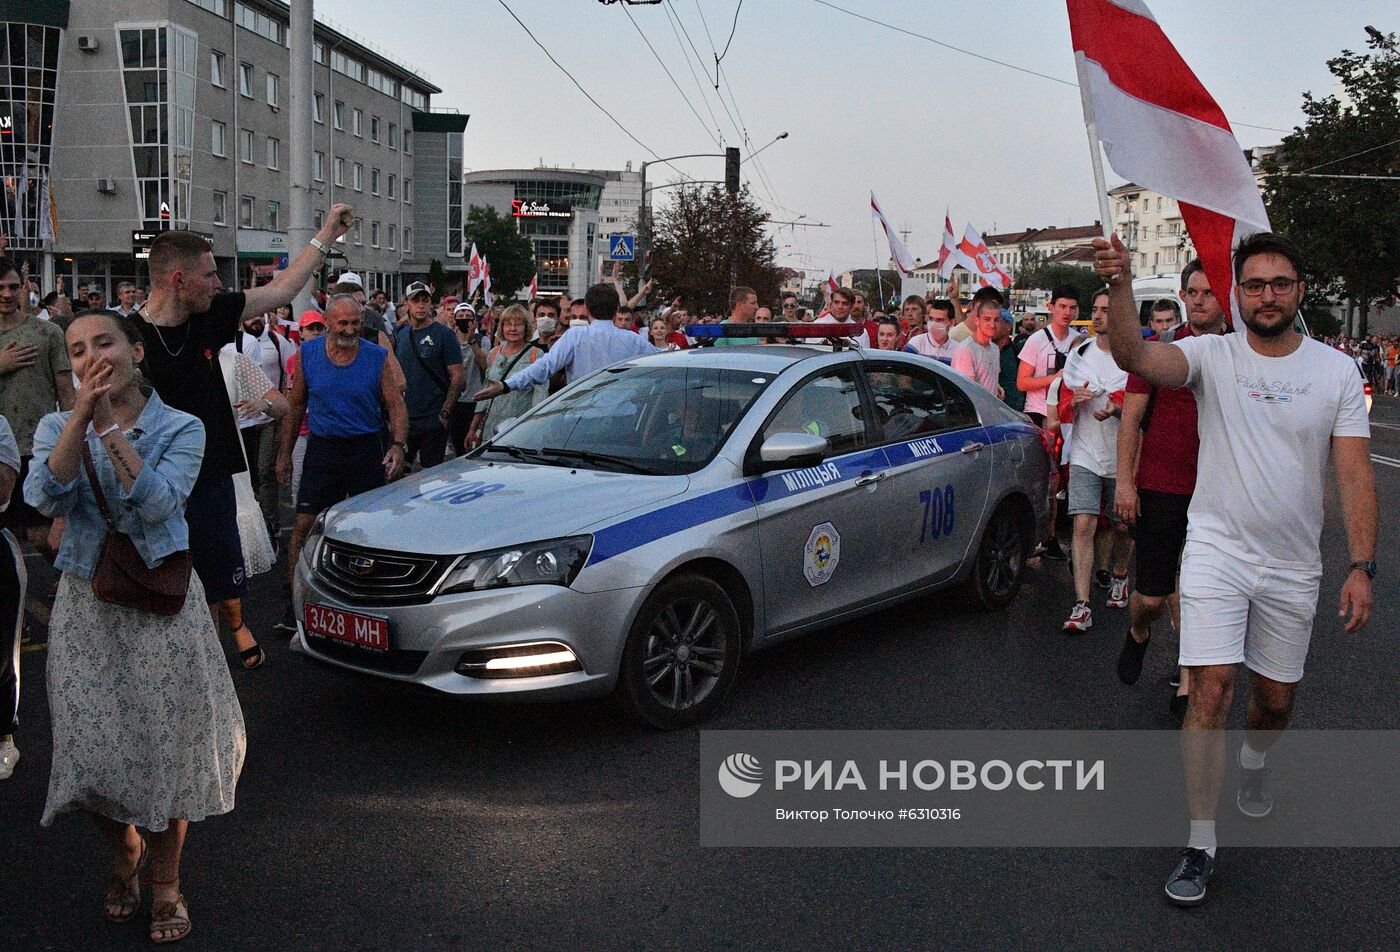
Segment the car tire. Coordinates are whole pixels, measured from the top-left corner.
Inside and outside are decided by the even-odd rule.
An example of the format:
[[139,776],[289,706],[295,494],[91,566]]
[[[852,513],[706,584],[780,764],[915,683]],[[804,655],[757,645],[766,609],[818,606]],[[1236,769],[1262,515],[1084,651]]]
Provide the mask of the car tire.
[[741,655],[741,627],[732,600],[714,580],[700,575],[684,574],[664,580],[645,601],[633,624],[623,654],[616,697],[629,714],[654,727],[667,730],[689,727],[709,717],[732,687]]
[[1023,580],[1026,562],[1031,548],[1031,532],[1024,514],[1010,499],[1001,503],[987,522],[977,548],[967,585],[976,603],[984,610],[993,611],[1005,608],[1015,597]]

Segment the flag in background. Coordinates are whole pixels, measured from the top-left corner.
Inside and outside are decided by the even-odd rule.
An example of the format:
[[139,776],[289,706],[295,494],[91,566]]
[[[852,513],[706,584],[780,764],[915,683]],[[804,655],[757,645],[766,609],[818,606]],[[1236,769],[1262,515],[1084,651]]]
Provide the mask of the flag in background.
[[1271,227],[1254,175],[1222,110],[1171,43],[1142,0],[1066,0],[1086,122],[1094,128],[1114,171],[1135,184],[1177,199],[1193,243],[1218,300],[1229,301],[1227,320],[1236,309],[1231,252],[1238,240]]
[[827,282],[827,287],[830,292],[835,292],[839,286],[830,270],[829,272]]
[[537,273],[532,276],[529,288],[529,301],[534,301],[536,298],[538,290],[538,276]]
[[487,308],[493,307],[493,297],[491,291],[491,283],[489,261],[483,256],[481,259],[481,270],[482,276],[481,280],[483,289],[483,299]]
[[890,247],[891,257],[900,273],[907,276],[912,275],[915,265],[914,260],[907,248],[895,233],[878,204],[872,190],[870,201],[872,213],[879,221],[886,235]]
[[945,265],[957,247],[957,241],[952,228],[951,219],[945,210],[945,224],[938,259],[938,267],[940,275],[945,278],[949,277],[952,268],[947,269],[949,273],[944,273]]
[[1011,286],[1011,278],[991,253],[985,241],[977,230],[969,223],[966,228],[964,237],[959,246],[959,251],[972,265],[970,270],[981,278],[983,284],[994,286],[1005,289]]
[[468,265],[468,280],[467,297],[471,298],[482,279],[482,267],[483,261],[474,242],[471,247]]

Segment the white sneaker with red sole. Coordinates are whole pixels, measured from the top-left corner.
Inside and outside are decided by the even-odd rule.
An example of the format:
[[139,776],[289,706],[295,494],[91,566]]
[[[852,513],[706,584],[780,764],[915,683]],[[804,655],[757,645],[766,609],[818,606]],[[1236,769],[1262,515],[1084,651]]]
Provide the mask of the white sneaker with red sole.
[[1109,595],[1106,600],[1107,607],[1119,609],[1128,607],[1129,602],[1128,583],[1127,577],[1114,575],[1112,579]]
[[1087,602],[1077,602],[1074,606],[1070,615],[1062,627],[1064,631],[1070,633],[1082,633],[1092,628],[1092,612]]

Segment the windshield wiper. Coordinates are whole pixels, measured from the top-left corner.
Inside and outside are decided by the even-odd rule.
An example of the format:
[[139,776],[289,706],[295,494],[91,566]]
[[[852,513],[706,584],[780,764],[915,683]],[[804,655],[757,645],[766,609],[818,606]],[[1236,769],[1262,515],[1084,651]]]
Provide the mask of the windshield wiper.
[[588,463],[599,463],[620,466],[632,472],[649,475],[656,475],[655,470],[642,465],[636,461],[627,457],[584,450],[553,447],[546,447],[537,452],[546,455],[564,457],[575,459]]
[[550,464],[555,464],[544,452],[513,445],[499,444],[489,444],[481,448],[481,452],[500,452],[508,455],[515,459],[531,462]]

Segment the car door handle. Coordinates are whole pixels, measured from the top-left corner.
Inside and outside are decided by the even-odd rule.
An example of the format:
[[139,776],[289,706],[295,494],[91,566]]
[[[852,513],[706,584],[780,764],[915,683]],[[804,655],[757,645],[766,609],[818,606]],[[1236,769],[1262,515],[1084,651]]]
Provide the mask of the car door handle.
[[882,471],[877,473],[869,473],[857,478],[854,482],[856,487],[876,483],[886,478],[887,473]]
[[961,447],[960,452],[964,454],[974,454],[986,448],[985,443],[976,442],[966,444]]

